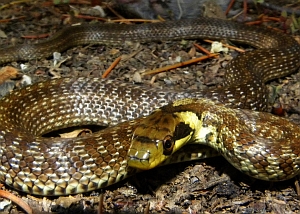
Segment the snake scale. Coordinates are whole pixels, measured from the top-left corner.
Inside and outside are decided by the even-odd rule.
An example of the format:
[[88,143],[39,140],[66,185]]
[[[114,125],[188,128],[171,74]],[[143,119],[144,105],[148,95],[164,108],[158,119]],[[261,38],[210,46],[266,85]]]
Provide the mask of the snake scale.
[[[144,123],[155,115],[160,114],[156,121],[168,126],[166,130],[171,130],[168,140],[164,140],[164,155],[168,156],[174,152],[172,142],[192,140],[196,143],[204,143],[214,148],[240,170],[254,177],[266,180],[286,180],[299,173],[299,127],[284,119],[272,116],[267,113],[259,113],[252,110],[265,110],[267,105],[265,82],[290,74],[298,68],[300,63],[299,57],[300,49],[299,45],[292,37],[276,31],[261,27],[248,26],[228,21],[209,18],[175,21],[159,23],[132,25],[106,24],[84,25],[68,27],[57,33],[47,41],[36,44],[25,44],[0,50],[0,63],[49,57],[54,51],[60,52],[77,45],[116,42],[123,42],[127,40],[144,42],[180,39],[225,39],[250,45],[258,49],[238,56],[227,65],[224,87],[205,91],[176,91],[162,90],[115,81],[96,78],[61,78],[35,84],[13,92],[2,99],[0,103],[0,181],[18,190],[39,195],[64,195],[90,191],[113,184],[138,171],[133,167],[128,167],[128,161],[143,161],[150,153],[142,154],[130,147],[132,139],[142,141],[146,139],[154,138],[156,143],[160,141],[152,131],[146,136],[137,136],[140,129],[145,130],[152,127]],[[40,137],[45,133],[67,127],[84,124],[111,125],[107,129],[82,137],[68,139]],[[179,119],[173,115],[180,115],[188,113],[188,118]],[[163,107],[145,119],[139,117],[148,115],[159,107]],[[170,118],[169,113],[177,122],[169,124]],[[188,131],[180,131],[177,127],[187,128],[188,123]],[[250,110],[233,110],[232,108],[249,108]],[[187,102],[175,101],[188,98]],[[202,130],[195,124],[200,122]]]

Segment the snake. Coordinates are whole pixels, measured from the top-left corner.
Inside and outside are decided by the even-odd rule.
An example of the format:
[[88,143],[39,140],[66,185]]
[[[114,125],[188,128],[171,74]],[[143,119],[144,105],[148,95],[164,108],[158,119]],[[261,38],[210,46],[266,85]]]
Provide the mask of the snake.
[[174,152],[179,151],[182,147],[188,143],[193,143],[210,146],[221,154],[236,168],[248,175],[257,179],[271,181],[280,181],[289,179],[299,174],[300,170],[300,152],[299,148],[300,136],[300,127],[294,124],[292,126],[289,121],[266,112],[250,111],[246,109],[233,109],[206,99],[193,99],[189,98],[176,101],[159,109],[140,122],[133,134],[133,139],[130,147],[128,153],[129,158],[128,165],[135,168],[146,170],[153,168],[162,163]]
[[[292,37],[283,33],[263,27],[249,26],[231,21],[209,18],[195,19],[131,25],[119,24],[86,24],[67,27],[58,32],[48,40],[35,44],[26,44],[0,49],[0,65],[13,61],[23,61],[49,57],[54,51],[61,52],[71,47],[86,44],[103,44],[121,42],[129,40],[143,42],[190,39],[224,39],[253,46],[255,50],[240,54],[227,65],[223,87],[201,91],[189,90],[180,91],[162,90],[146,86],[106,79],[82,77],[60,78],[37,83],[12,92],[0,100],[0,181],[17,190],[37,195],[65,195],[85,192],[103,188],[116,183],[138,172],[172,161],[181,161],[186,157],[182,149],[190,144],[206,144],[222,155],[239,170],[258,179],[277,181],[289,179],[298,174],[299,166],[298,126],[283,118],[275,117],[266,112],[258,113],[267,109],[267,95],[266,82],[293,73],[299,66],[300,46]],[[89,135],[73,138],[46,138],[44,134],[67,127],[95,124],[110,127]]]

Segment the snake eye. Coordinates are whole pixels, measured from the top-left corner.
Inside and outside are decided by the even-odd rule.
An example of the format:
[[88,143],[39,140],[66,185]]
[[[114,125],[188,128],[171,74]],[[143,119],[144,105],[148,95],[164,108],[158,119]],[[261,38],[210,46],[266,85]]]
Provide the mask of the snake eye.
[[164,138],[163,143],[163,147],[164,149],[163,154],[166,155],[170,155],[172,153],[173,149],[175,143],[172,137],[173,136],[168,135]]

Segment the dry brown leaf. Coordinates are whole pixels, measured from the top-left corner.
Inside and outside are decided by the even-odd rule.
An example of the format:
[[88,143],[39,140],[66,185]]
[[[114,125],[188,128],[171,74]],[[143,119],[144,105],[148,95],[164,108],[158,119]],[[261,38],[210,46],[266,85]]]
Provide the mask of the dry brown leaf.
[[83,135],[87,133],[89,134],[93,132],[92,131],[88,129],[77,129],[79,130],[75,130],[71,132],[59,134],[61,138],[73,138]]
[[80,199],[81,198],[77,198],[72,196],[68,196],[64,197],[60,197],[56,200],[56,204],[62,207],[66,208],[70,207],[72,203],[75,203],[79,201]]
[[13,67],[9,66],[7,66],[0,69],[0,84],[4,83],[7,80],[14,78],[16,78],[18,75],[19,74],[17,69]]

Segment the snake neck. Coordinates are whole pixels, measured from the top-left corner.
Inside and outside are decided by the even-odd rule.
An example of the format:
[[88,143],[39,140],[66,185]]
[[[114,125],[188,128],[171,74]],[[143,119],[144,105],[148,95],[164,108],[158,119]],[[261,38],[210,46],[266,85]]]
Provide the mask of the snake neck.
[[[298,150],[298,145],[300,141],[300,127],[282,118],[277,117],[268,113],[256,112],[246,110],[230,109],[221,104],[217,104],[210,100],[204,99],[183,99],[175,102],[167,106],[161,108],[163,114],[156,120],[164,120],[166,112],[171,113],[181,119],[179,123],[184,123],[191,131],[187,139],[185,134],[175,140],[180,144],[176,144],[176,151],[185,145],[192,143],[205,145],[213,148],[221,154],[236,168],[246,174],[255,178],[270,181],[276,181],[285,180],[295,176],[300,172],[300,157],[296,154]],[[177,126],[171,123],[167,123],[168,130],[172,130]]]

